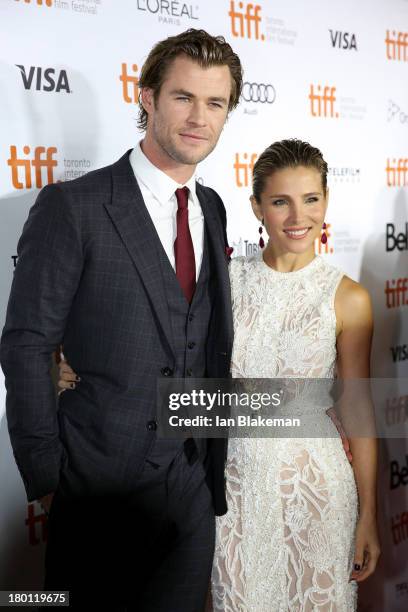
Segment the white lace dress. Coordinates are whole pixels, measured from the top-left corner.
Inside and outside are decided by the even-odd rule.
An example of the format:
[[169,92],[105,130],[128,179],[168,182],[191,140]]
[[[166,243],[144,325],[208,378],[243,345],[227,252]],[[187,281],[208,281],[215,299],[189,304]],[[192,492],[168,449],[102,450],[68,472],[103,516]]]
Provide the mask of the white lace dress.
[[[324,414],[331,437],[291,438],[230,438],[226,471],[228,514],[217,518],[216,546],[212,576],[213,607],[216,612],[351,612],[356,609],[357,584],[349,581],[353,560],[355,527],[359,508],[354,474],[343,449],[341,440],[329,417]],[[331,378],[334,373],[336,354],[336,322],[333,299],[343,274],[319,256],[301,270],[290,273],[280,273],[268,267],[259,253],[250,258],[236,257],[230,265],[235,337],[232,360],[232,376],[241,378]]]

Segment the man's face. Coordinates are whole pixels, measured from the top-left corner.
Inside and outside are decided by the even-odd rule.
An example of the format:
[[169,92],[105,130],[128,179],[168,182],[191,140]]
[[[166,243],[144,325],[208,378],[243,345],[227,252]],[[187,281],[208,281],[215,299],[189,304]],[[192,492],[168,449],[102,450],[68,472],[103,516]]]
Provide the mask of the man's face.
[[144,89],[142,93],[143,104],[148,114],[148,123],[146,137],[152,139],[158,148],[175,162],[186,165],[194,165],[206,158],[215,147],[217,143],[228,114],[228,104],[231,93],[231,78],[228,66],[215,66],[204,68],[185,56],[178,56],[170,65],[158,96],[154,101],[152,89]]

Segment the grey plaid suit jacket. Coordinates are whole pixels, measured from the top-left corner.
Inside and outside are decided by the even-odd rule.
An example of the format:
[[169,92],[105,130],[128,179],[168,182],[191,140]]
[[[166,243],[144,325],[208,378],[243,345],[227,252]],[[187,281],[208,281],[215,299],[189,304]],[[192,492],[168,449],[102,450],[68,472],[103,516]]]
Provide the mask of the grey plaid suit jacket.
[[[130,165],[127,153],[117,162],[73,181],[44,187],[31,210],[18,245],[18,256],[0,348],[0,358],[6,379],[8,425],[14,454],[30,502],[58,488],[62,472],[74,491],[89,492],[125,491],[132,488],[156,435],[149,426],[156,413],[156,380],[175,365],[169,319],[157,249],[162,248]],[[197,184],[197,192],[203,212],[216,274],[217,291],[206,349],[208,377],[228,377],[233,335],[230,291],[225,250],[227,245],[225,211],[222,201],[212,189]],[[61,343],[69,363],[82,379],[75,390],[61,394],[57,412],[54,388],[50,377],[51,355]],[[209,440],[211,482],[215,510],[218,515],[226,511],[223,474],[226,446],[224,440]]]

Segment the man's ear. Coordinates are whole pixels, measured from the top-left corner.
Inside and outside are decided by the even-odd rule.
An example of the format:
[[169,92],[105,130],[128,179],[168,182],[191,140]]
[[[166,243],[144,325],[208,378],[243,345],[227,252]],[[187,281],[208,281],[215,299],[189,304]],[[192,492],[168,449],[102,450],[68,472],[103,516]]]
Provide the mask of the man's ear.
[[151,112],[154,106],[154,91],[152,88],[144,87],[141,89],[140,96],[140,100],[142,105],[144,109],[147,113]]
[[261,206],[257,201],[254,195],[250,195],[250,200],[252,207],[252,209],[256,217],[259,221],[262,221],[263,217]]

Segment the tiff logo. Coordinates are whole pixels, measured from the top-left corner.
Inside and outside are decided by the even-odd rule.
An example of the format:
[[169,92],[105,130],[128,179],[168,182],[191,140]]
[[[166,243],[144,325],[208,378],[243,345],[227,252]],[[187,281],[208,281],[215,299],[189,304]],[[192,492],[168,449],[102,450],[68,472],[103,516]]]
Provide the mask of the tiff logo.
[[[391,518],[391,527],[393,543],[394,545],[398,545],[402,542],[408,539],[408,512],[405,511],[392,517]],[[406,592],[408,593],[408,587],[407,583],[402,583],[405,587]],[[398,589],[402,591],[403,593],[403,589]],[[397,587],[401,587],[398,584]]]
[[336,31],[329,29],[331,40],[332,48],[336,47],[340,49],[347,50],[352,50],[352,49],[357,51],[357,45],[356,38],[355,34],[347,32]]
[[228,14],[231,20],[231,31],[233,36],[238,37],[252,39],[253,35],[255,40],[265,40],[265,36],[260,31],[260,25],[262,18],[260,15],[261,9],[261,5],[250,3],[246,4],[245,11],[243,13],[244,6],[244,2],[238,2],[238,6],[240,10],[236,10],[234,0],[231,0],[230,5],[230,10]]
[[65,70],[61,70],[56,79],[55,76],[56,71],[52,68],[43,69],[40,67],[31,66],[29,69],[28,74],[26,68],[22,65],[16,65],[19,69],[21,73],[23,84],[26,90],[31,90],[34,80],[34,76],[36,73],[35,88],[38,91],[42,90],[48,92],[54,91],[58,93],[63,90],[67,93],[71,92],[69,85],[67,74]]
[[[29,544],[32,546],[38,545],[41,541],[46,543],[47,539],[47,518],[45,512],[42,510],[40,514],[35,514],[35,503],[30,503],[27,508],[27,517],[24,524],[28,527],[28,532]],[[37,524],[40,528],[40,533],[41,537],[38,537],[37,532]]]
[[389,426],[397,424],[408,423],[408,395],[398,396],[400,397],[387,398],[386,403],[386,410],[385,414],[386,418],[386,424]]
[[386,32],[385,44],[386,42],[386,55],[388,60],[404,61],[408,61],[408,54],[407,50],[408,46],[408,32],[397,32],[393,30],[391,33],[388,29]]
[[[45,0],[45,2],[42,1],[44,0],[36,0],[36,4],[38,5],[42,5],[44,4],[49,7],[51,7],[53,4],[53,0]],[[24,0],[24,3],[29,4],[31,3],[31,0]],[[15,1],[19,1],[21,0],[17,0]]]
[[407,186],[408,160],[407,158],[399,158],[398,160],[394,159],[387,158],[386,174],[388,187],[403,187]]
[[[123,94],[123,98],[126,103],[138,103],[139,95],[139,86],[138,88],[139,80],[137,74],[128,74],[127,69],[127,64],[122,62],[122,70],[121,74],[119,78],[122,83]],[[131,68],[134,73],[137,73],[138,67],[136,64],[133,64]]]
[[235,161],[233,166],[235,171],[235,178],[237,187],[249,187],[251,179],[254,165],[257,158],[257,154],[251,154],[248,162],[248,154],[244,152],[243,157],[244,161],[241,161],[239,153],[235,153]]
[[339,118],[339,113],[335,111],[335,105],[336,99],[335,95],[336,91],[336,87],[324,86],[323,91],[321,86],[317,84],[317,91],[315,91],[315,86],[311,83],[309,96],[310,104],[310,111],[312,116],[317,117]]
[[398,278],[397,280],[393,279],[391,281],[387,280],[385,285],[386,305],[387,308],[394,308],[408,305],[406,295],[408,288],[408,278]]
[[319,236],[315,241],[315,253],[320,255],[323,254],[331,254],[334,252],[334,248],[332,246],[332,234],[330,230],[331,226],[331,223],[326,223],[326,228],[321,230],[321,236],[324,231],[327,237],[327,241],[323,244]]
[[[42,169],[46,169],[46,183],[49,184],[54,182],[53,170],[58,164],[57,160],[53,159],[53,155],[57,152],[57,147],[50,147],[46,148],[41,146],[34,148],[34,158],[25,159],[17,156],[17,147],[14,145],[10,145],[10,157],[7,162],[11,169],[12,186],[16,189],[32,188],[32,172],[31,168],[33,167],[35,171],[35,187],[39,188],[43,188]],[[20,167],[24,169],[24,182],[20,182],[19,171]],[[24,145],[23,150],[24,155],[30,155],[30,147]]]

